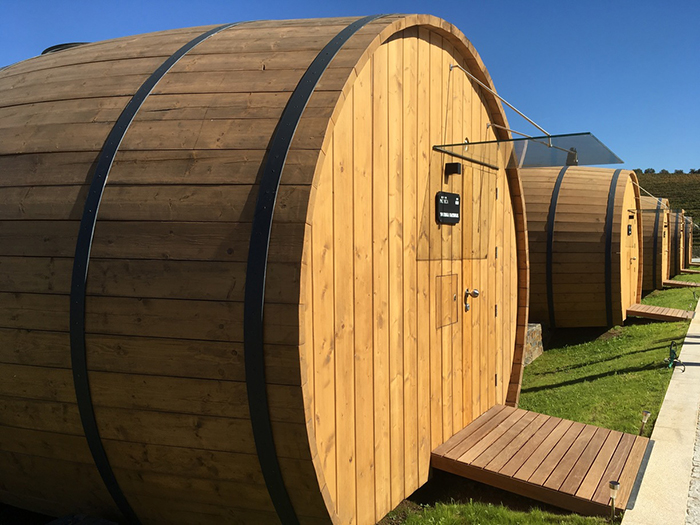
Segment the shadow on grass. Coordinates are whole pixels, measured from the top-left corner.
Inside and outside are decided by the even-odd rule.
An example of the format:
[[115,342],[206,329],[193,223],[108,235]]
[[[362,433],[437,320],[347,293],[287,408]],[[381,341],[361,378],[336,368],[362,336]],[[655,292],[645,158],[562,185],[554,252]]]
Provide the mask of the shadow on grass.
[[433,469],[431,479],[411,496],[409,500],[420,505],[434,505],[438,503],[452,503],[467,504],[471,500],[494,505],[502,505],[512,510],[526,512],[534,508],[538,508],[544,511],[560,515],[570,514],[572,512],[528,498],[449,473]]
[[606,328],[560,328],[558,329],[550,329],[548,335],[546,344],[542,344],[546,350],[553,348],[558,348],[562,346],[571,346],[586,343],[597,339],[610,331]]
[[610,357],[593,361],[588,361],[584,363],[574,364],[567,366],[556,368],[558,369],[542,372],[533,372],[533,376],[541,377],[542,376],[564,372],[613,361],[637,354],[641,354],[661,349],[667,347],[668,345],[663,344],[655,346],[646,349],[623,353]]
[[585,382],[589,382],[611,376],[657,369],[661,368],[660,364],[655,362],[642,366],[625,368],[598,374],[591,375],[567,381],[534,387],[522,388],[521,393],[539,392],[540,391],[577,384]]

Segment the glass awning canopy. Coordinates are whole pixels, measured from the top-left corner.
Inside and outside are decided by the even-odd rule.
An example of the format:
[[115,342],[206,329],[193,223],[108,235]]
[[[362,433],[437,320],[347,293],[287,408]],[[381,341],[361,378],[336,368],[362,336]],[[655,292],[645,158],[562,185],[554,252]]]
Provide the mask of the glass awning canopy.
[[560,167],[572,165],[594,165],[623,163],[623,161],[593,135],[589,133],[576,133],[574,134],[551,135],[480,142],[469,142],[432,146],[434,150],[489,168],[498,169],[498,156],[503,155],[508,160],[507,167]]

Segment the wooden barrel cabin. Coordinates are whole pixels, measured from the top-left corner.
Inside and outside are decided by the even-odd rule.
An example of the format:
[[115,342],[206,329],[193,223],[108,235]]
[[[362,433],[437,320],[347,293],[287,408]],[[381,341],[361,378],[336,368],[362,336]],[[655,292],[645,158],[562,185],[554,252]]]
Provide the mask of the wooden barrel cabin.
[[691,266],[693,257],[693,241],[694,225],[692,217],[685,215],[685,227],[684,231],[685,235],[684,252],[685,257],[684,262],[684,268],[688,269]]
[[669,249],[669,276],[673,277],[680,274],[684,266],[685,256],[685,230],[686,226],[685,219],[685,213],[683,209],[670,210],[669,225],[670,230]]
[[641,214],[644,234],[643,243],[643,275],[642,290],[647,292],[663,288],[663,281],[669,279],[669,203],[669,199],[641,196]]
[[619,325],[625,320],[627,308],[641,298],[642,260],[642,225],[639,219],[640,197],[636,175],[632,171],[571,166],[560,168],[530,168],[520,170],[527,210],[531,282],[530,307],[530,321],[543,323],[551,327],[590,327]]
[[493,84],[476,51],[455,26],[424,14],[314,20],[263,21],[175,30],[76,46],[20,62],[0,71],[0,488],[1,502],[54,515],[83,513],[131,523],[375,523],[428,479],[430,452],[496,403],[517,403],[528,298],[526,226],[519,177],[501,157],[492,168],[464,162],[447,176],[445,164],[459,161],[431,149],[433,145],[509,138],[491,123],[508,127],[500,102],[453,65],[459,65],[488,86]]

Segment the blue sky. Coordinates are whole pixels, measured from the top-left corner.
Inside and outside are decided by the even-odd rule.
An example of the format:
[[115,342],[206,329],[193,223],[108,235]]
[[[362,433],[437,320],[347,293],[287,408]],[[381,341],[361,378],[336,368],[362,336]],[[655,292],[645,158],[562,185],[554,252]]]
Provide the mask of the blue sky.
[[[377,13],[427,13],[442,17],[461,29],[480,53],[500,94],[552,134],[590,131],[622,158],[627,168],[700,169],[700,3],[696,0],[679,1],[577,0],[440,1],[436,2],[365,0],[329,1],[305,0],[296,1],[142,0],[90,0],[0,0],[0,67],[37,55],[52,44],[76,41],[94,41],[166,29],[248,20],[362,15]],[[525,121],[509,114],[511,128],[529,133],[535,132]]]

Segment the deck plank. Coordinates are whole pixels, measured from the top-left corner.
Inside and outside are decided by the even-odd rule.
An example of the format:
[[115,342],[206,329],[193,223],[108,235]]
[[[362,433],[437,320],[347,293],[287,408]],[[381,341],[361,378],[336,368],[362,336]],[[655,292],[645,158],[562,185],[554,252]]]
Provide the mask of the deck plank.
[[575,466],[592,438],[596,432],[597,428],[590,425],[585,425],[581,432],[573,443],[561,459],[558,464],[543,484],[547,487],[555,490],[559,490],[561,486]]
[[592,499],[599,484],[600,480],[616,449],[623,434],[617,431],[611,431],[604,443],[601,449],[576,493],[576,496],[586,499]]
[[559,424],[547,437],[532,454],[519,470],[515,473],[513,477],[524,481],[528,480],[546,458],[559,441],[566,433],[572,425],[573,421],[561,420]]
[[654,306],[639,304],[632,304],[627,311],[627,316],[639,317],[644,318],[662,321],[669,321],[688,320],[693,319],[695,311]]
[[637,437],[623,469],[619,477],[620,486],[616,506],[625,508],[630,496],[640,467],[649,444],[649,440],[642,437]]
[[500,471],[508,462],[512,460],[515,456],[523,447],[545,423],[550,417],[543,414],[537,414],[522,431],[496,455],[492,458],[490,462],[484,466],[496,472]]
[[502,436],[512,427],[519,422],[526,413],[526,411],[519,409],[515,409],[512,413],[490,432],[484,436],[458,459],[461,461],[472,463],[481,454]]
[[670,280],[666,280],[664,281],[663,282],[663,286],[666,287],[700,287],[700,283],[689,282],[683,281]]
[[621,485],[615,508],[622,509],[626,507],[649,442],[648,438],[640,437],[519,409],[507,408],[497,405],[435,449],[431,456],[432,467],[583,514],[606,515],[610,512],[608,482],[617,479]]
[[536,418],[537,414],[533,412],[524,411],[524,415],[514,424],[507,428],[505,432],[478,456],[473,460],[472,465],[479,467],[484,467],[496,457],[502,454],[504,449]]
[[544,485],[549,477],[557,466],[566,453],[583,430],[585,426],[584,423],[574,422],[564,435],[555,445],[547,456],[540,465],[530,477],[527,481],[540,485]]
[[505,419],[515,412],[515,408],[507,407],[505,409],[497,413],[482,425],[474,432],[467,437],[444,456],[450,459],[456,459],[460,457],[470,449],[484,437],[490,433],[495,428]]
[[496,405],[482,414],[471,423],[455,434],[449,439],[435,449],[432,453],[438,455],[442,455],[446,454],[453,449],[494,417],[505,408],[503,405]]
[[592,500],[599,503],[608,504],[610,500],[609,493],[609,481],[614,480],[619,480],[620,475],[627,460],[630,452],[635,441],[635,436],[628,434],[623,434],[619,444],[604,473],[601,477],[600,481]]
[[574,495],[581,485],[582,482],[602,447],[610,432],[608,429],[598,428],[595,434],[591,439],[577,463],[569,474],[559,490],[568,494]]
[[507,461],[505,465],[499,469],[493,469],[506,476],[512,477],[523,465],[537,449],[540,445],[561,422],[561,418],[549,417],[542,425],[522,447],[511,459]]

